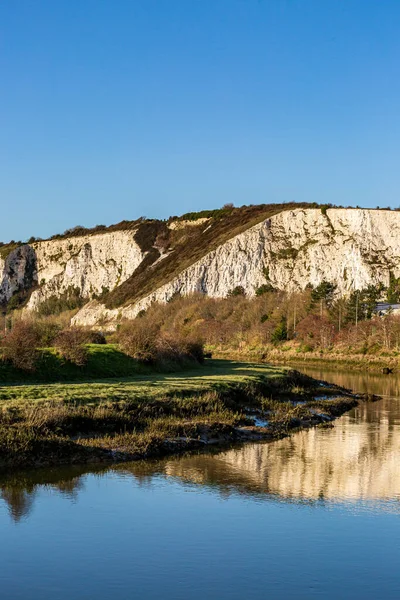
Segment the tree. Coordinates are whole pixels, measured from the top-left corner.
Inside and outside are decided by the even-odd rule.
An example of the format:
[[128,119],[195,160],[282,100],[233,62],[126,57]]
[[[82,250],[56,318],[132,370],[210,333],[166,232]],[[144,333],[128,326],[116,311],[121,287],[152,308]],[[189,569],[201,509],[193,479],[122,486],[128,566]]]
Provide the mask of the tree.
[[394,273],[390,273],[390,281],[389,286],[387,290],[387,302],[391,304],[394,304],[399,302],[400,294],[400,278],[395,278],[393,274]]
[[311,299],[313,303],[321,300],[325,302],[326,306],[330,306],[333,300],[336,289],[336,285],[325,280],[323,280],[317,287],[312,290],[311,295]]
[[351,293],[346,305],[346,311],[345,322],[357,324],[359,321],[369,319],[373,316],[377,302],[381,296],[384,289],[383,284],[376,285],[378,286],[370,285],[366,289],[356,290]]
[[271,341],[273,342],[277,342],[287,340],[288,335],[287,324],[287,320],[285,316],[282,316],[280,321],[273,332],[271,337]]

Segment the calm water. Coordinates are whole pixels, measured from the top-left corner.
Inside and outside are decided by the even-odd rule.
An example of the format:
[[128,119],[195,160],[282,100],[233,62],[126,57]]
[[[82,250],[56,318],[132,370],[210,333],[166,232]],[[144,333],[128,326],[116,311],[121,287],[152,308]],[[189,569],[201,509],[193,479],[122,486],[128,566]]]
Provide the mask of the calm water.
[[271,444],[254,444],[221,452],[116,467],[111,469],[69,468],[30,472],[0,479],[0,598],[37,600],[78,599],[209,599],[292,598],[357,599],[400,598],[400,378],[392,376],[372,376],[309,369],[306,373],[356,389],[386,395],[381,402],[362,406],[341,417],[330,430],[313,429]]

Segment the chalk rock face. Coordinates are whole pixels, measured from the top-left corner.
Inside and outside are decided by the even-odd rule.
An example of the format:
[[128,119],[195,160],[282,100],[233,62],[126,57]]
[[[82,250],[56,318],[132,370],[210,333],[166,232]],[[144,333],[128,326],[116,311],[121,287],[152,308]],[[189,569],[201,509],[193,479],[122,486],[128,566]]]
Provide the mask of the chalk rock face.
[[144,254],[134,239],[134,232],[128,231],[105,232],[106,233],[39,242],[32,244],[36,257],[38,289],[33,291],[27,306],[28,310],[35,310],[45,300],[51,296],[61,294],[72,288],[77,288],[83,298],[88,298],[105,290],[111,290],[128,278],[142,261]]
[[7,303],[15,293],[21,290],[29,289],[36,283],[36,259],[34,249],[28,245],[23,245],[11,251],[4,259],[0,254],[0,304]]
[[[114,328],[119,319],[135,317],[139,311],[147,309],[152,302],[167,302],[177,293],[186,295],[197,291],[213,297],[225,297],[234,287],[241,286],[250,297],[264,284],[287,291],[302,290],[309,284],[316,286],[324,280],[337,284],[337,294],[346,295],[351,291],[382,283],[387,287],[391,277],[400,278],[400,212],[392,211],[357,209],[297,209],[281,212],[233,237],[205,255],[162,285],[154,285],[152,292],[140,297],[140,290],[134,291],[139,300],[117,308],[109,308],[92,298],[107,290],[111,291],[129,278],[142,263],[147,254],[134,239],[135,230],[125,229],[38,242],[12,249],[6,256],[6,247],[0,255],[0,304],[5,303],[19,290],[32,290],[26,310],[35,310],[51,296],[59,296],[73,289],[89,302],[75,315],[74,323],[84,325],[110,324]],[[151,284],[153,269],[150,263],[146,268]]]
[[74,318],[74,324],[91,325],[108,322],[113,323],[122,318],[133,318],[153,302],[167,302],[176,292],[185,295],[195,292],[200,292],[213,297],[225,297],[235,286],[242,286],[248,296],[254,295],[257,288],[264,284],[269,284],[276,288],[291,291],[304,289],[308,284],[316,286],[324,280],[337,284],[337,293],[344,296],[352,290],[382,283],[387,287],[391,275],[400,277],[400,212],[359,209],[329,209],[325,211],[319,208],[284,211],[252,227],[223,244],[183,271],[169,282],[133,304],[110,310],[99,302],[93,301],[84,306]]

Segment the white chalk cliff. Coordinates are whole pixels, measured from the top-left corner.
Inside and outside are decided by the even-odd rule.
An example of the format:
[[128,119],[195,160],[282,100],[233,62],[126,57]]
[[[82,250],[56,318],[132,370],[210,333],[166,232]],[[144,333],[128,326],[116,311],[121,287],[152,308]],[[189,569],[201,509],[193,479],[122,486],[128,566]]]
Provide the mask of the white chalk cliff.
[[235,286],[242,286],[248,296],[254,295],[257,288],[266,283],[283,290],[302,290],[309,284],[316,286],[324,280],[335,283],[339,294],[344,295],[352,290],[364,288],[371,284],[389,284],[390,272],[395,277],[400,277],[400,212],[359,209],[328,209],[325,214],[319,209],[298,209],[282,212],[252,227],[223,244],[183,271],[169,282],[133,304],[110,310],[97,301],[90,302],[80,310],[74,319],[75,324],[90,325],[115,321],[122,318],[133,318],[153,302],[167,302],[176,292],[184,295],[196,292],[201,292],[213,297],[225,297]]
[[27,263],[29,257],[32,272],[29,284],[34,286],[27,306],[27,310],[35,310],[44,301],[54,295],[58,296],[72,288],[78,289],[82,297],[89,299],[105,290],[111,290],[124,281],[131,275],[142,261],[144,254],[134,239],[134,232],[129,230],[35,242],[30,245],[24,245],[12,251],[5,260],[0,258],[0,302],[8,301],[14,292],[26,286],[24,280],[27,274]]
[[[38,242],[15,249],[3,260],[0,252],[0,303],[7,301],[20,289],[33,289],[26,310],[36,310],[40,304],[51,296],[60,295],[73,287],[89,302],[74,316],[74,323],[83,325],[114,324],[120,318],[132,318],[155,301],[166,302],[177,292],[183,295],[199,292],[215,297],[225,297],[235,286],[242,286],[248,296],[253,296],[258,287],[267,283],[278,289],[295,290],[303,289],[309,284],[315,286],[325,279],[336,284],[338,293],[344,295],[355,289],[361,289],[380,282],[387,286],[391,275],[400,278],[400,212],[380,210],[354,209],[298,209],[281,212],[233,237],[174,276],[167,282],[140,298],[140,290],[134,290],[139,300],[111,309],[93,297],[107,290],[111,291],[129,278],[141,264],[147,254],[134,239],[135,232],[131,229],[112,231]],[[151,282],[153,267],[146,267]],[[210,226],[208,221],[200,225],[205,229]]]

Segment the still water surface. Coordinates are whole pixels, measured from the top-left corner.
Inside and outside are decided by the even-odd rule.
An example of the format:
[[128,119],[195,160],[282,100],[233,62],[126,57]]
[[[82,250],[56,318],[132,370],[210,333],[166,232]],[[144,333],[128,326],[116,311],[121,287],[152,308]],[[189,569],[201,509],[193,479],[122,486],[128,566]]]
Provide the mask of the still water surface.
[[381,402],[360,406],[336,421],[333,430],[312,429],[271,444],[252,444],[219,452],[109,468],[77,467],[29,472],[0,479],[0,597],[5,600],[124,599],[211,599],[294,598],[355,599],[400,598],[400,377],[301,369],[309,374],[358,390],[385,395]]

